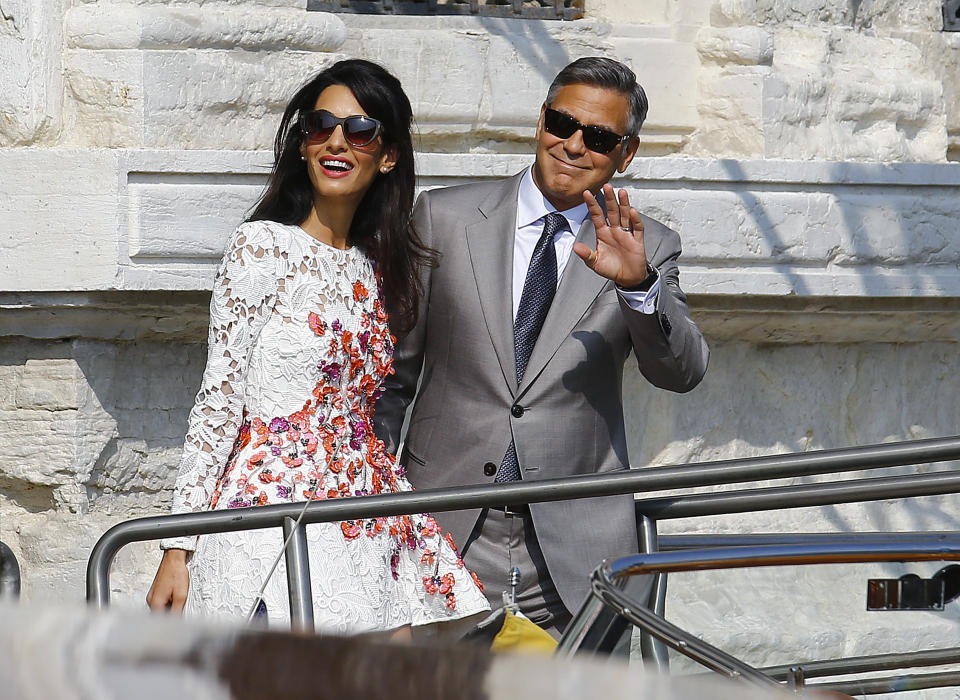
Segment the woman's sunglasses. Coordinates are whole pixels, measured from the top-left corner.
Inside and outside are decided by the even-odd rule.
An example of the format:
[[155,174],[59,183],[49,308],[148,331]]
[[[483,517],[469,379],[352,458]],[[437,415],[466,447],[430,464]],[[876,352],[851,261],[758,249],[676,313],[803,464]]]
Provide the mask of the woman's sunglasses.
[[547,107],[544,112],[544,127],[547,132],[561,139],[568,139],[579,130],[581,131],[584,145],[590,150],[602,154],[609,153],[625,140],[629,139],[628,135],[621,135],[600,127],[585,125],[573,118],[563,113]]
[[340,118],[335,116],[329,112],[322,109],[301,114],[299,121],[300,128],[310,141],[323,142],[330,138],[337,126],[341,126],[344,139],[353,147],[363,147],[374,141],[381,132],[382,126],[380,121],[369,116],[356,115]]

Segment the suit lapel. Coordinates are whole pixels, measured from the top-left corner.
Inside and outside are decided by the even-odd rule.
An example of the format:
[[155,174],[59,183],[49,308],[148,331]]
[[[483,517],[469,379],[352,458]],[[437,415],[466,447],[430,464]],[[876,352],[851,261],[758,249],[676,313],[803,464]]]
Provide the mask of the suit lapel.
[[478,206],[482,219],[464,227],[465,236],[485,321],[505,379],[513,394],[517,392],[513,329],[512,296],[512,275],[514,251],[514,233],[516,226],[517,194],[522,173],[504,181],[503,187],[493,193]]
[[[560,346],[589,308],[608,281],[587,267],[579,257],[571,251],[555,296],[532,353],[519,390],[522,395],[543,370]],[[594,226],[588,215],[581,226],[576,240],[596,249],[596,235]]]

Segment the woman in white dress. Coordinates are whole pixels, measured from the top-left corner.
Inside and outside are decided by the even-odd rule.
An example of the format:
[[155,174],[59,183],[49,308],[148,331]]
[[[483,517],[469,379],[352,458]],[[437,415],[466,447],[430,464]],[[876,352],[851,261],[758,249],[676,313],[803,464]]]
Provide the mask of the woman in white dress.
[[[392,372],[393,331],[404,332],[415,324],[419,298],[418,266],[434,264],[433,251],[423,248],[411,224],[414,178],[410,104],[397,79],[377,64],[351,59],[333,64],[302,87],[287,106],[275,142],[275,163],[265,192],[250,218],[231,237],[213,287],[207,365],[189,424],[174,493],[173,513],[395,492],[411,490],[401,467],[374,434],[371,417],[384,378]],[[396,629],[465,617],[489,608],[478,581],[465,567],[450,537],[441,532],[433,518],[426,514],[307,525],[315,621],[319,630],[349,633]],[[164,555],[147,599],[151,608],[244,619],[252,609],[272,624],[290,621],[283,562],[259,595],[269,569],[281,551],[282,533],[276,528],[163,540]]]

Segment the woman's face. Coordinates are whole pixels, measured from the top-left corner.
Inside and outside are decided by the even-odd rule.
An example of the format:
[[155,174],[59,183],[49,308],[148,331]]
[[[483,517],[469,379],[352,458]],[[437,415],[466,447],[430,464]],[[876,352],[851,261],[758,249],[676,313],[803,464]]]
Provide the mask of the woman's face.
[[[384,148],[381,135],[365,146],[353,146],[344,138],[343,125],[338,125],[325,141],[311,140],[307,136],[300,148],[315,193],[321,198],[342,199],[357,206],[377,176],[392,169],[396,162],[396,148]],[[325,110],[335,116],[342,118],[356,115],[368,116],[357,101],[350,89],[341,85],[332,85],[323,90],[317,99],[314,109]]]

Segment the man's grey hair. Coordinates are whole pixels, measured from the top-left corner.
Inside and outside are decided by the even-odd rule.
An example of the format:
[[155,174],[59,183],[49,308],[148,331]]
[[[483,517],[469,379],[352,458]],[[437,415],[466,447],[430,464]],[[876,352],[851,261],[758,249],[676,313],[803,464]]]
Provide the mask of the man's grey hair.
[[612,89],[624,95],[628,100],[630,108],[627,129],[627,136],[636,137],[648,112],[648,102],[645,92],[631,69],[616,60],[604,57],[585,57],[572,62],[559,72],[549,87],[546,101],[547,105],[551,105],[561,87],[576,84]]

